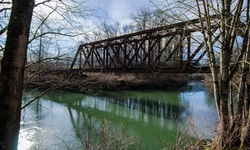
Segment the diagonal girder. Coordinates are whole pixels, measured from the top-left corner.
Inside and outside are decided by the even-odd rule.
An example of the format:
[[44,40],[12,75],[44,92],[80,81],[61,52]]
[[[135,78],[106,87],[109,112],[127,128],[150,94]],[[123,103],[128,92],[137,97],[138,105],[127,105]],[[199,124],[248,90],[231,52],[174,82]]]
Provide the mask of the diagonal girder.
[[[194,33],[200,32],[200,26],[199,28],[200,19],[195,19],[193,20],[187,21],[147,30],[98,41],[93,42],[80,45],[73,60],[70,68],[72,69],[75,68],[76,60],[80,60],[79,65],[79,69],[83,69],[87,71],[97,71],[99,68],[106,72],[113,71],[115,72],[121,70],[124,72],[128,72],[132,70],[136,72],[140,70],[140,72],[150,72],[156,68],[160,68],[166,72],[169,72],[166,70],[183,70],[187,72],[190,68],[194,69],[190,62],[196,61],[200,61],[206,54],[205,50],[202,54],[199,54],[200,50],[205,47],[202,42],[198,47],[191,46],[191,37],[194,38],[193,32]],[[213,25],[216,29],[219,26],[215,21]],[[168,62],[172,62],[176,65],[169,66]],[[212,18],[217,19],[218,16],[212,16]],[[215,33],[215,30],[211,31]],[[82,56],[84,57],[82,60]]]

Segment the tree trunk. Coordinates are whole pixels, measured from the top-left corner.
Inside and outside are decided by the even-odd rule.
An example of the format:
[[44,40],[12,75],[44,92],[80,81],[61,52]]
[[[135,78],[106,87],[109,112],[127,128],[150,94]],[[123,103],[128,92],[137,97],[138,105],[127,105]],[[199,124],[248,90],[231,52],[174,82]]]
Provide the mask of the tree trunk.
[[12,10],[8,28],[7,37],[3,58],[1,63],[0,86],[0,149],[9,150],[13,150],[17,149],[20,124],[21,105],[23,82],[24,70],[25,66],[27,49],[29,33],[30,26],[34,5],[34,0],[12,0]]
[[[250,24],[249,19],[250,14],[249,11],[250,0],[246,3],[241,0],[222,0],[218,1],[202,0],[196,0],[197,7],[199,18],[205,18],[205,20],[200,22],[204,40],[207,51],[214,87],[214,95],[217,106],[217,109],[219,116],[218,136],[215,144],[216,149],[238,149],[240,146],[245,148],[245,147],[249,146],[249,137],[248,133],[250,132],[249,127],[250,123],[248,95],[247,91],[249,91],[246,85],[247,85],[246,78],[249,60],[249,48],[250,44],[249,35],[250,37],[249,28]],[[220,29],[220,70],[216,71],[215,57],[214,53],[216,53],[212,40],[214,36],[211,29],[211,19],[208,17],[215,13],[219,13],[216,15],[220,15]],[[233,102],[233,93],[229,94],[234,90],[230,90],[230,84],[235,81],[235,76],[239,82],[234,84],[235,86],[239,85],[238,89],[237,105],[235,106]],[[232,58],[234,50],[237,50],[239,55],[236,61]],[[243,39],[243,44],[236,44],[239,34]],[[234,65],[230,67],[230,62],[234,63]],[[231,104],[228,100],[231,95]],[[245,32],[245,35],[241,34]],[[245,99],[246,95],[248,99]],[[216,3],[218,7],[216,8]]]

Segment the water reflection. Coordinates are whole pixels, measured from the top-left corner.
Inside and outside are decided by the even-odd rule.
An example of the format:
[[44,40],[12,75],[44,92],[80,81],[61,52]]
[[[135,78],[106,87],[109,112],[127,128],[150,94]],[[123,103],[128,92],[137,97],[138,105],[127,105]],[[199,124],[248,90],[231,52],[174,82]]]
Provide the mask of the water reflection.
[[[187,107],[186,104],[188,103],[178,104],[174,103],[170,103],[166,101],[164,102],[160,100],[158,101],[145,100],[135,96],[135,97],[116,98],[112,98],[96,97],[98,100],[98,104],[99,104],[103,105],[98,108],[104,107],[106,107],[101,109],[107,109],[110,107],[106,105],[110,103],[115,106],[114,111],[118,114],[123,115],[125,118],[126,113],[123,112],[123,108],[122,111],[120,108],[124,107],[128,109],[131,112],[135,112],[138,113],[134,115],[134,118],[138,118],[138,115],[142,113],[143,114],[147,116],[150,115],[156,116],[160,118],[167,119],[171,119],[176,118],[178,121],[181,115]],[[180,99],[174,99],[178,101]],[[89,102],[93,104],[93,101]]]
[[[140,137],[142,142],[141,149],[155,149],[157,141],[161,138],[168,142],[176,140],[174,138],[177,132],[181,130],[179,124],[185,124],[188,117],[193,117],[198,123],[201,119],[196,116],[199,112],[202,113],[207,114],[210,106],[204,105],[208,99],[205,94],[202,98],[200,92],[204,94],[204,89],[200,89],[193,94],[196,89],[191,89],[184,91],[131,91],[109,92],[102,92],[95,96],[90,96],[77,93],[71,93],[53,92],[43,96],[37,101],[23,110],[22,115],[23,119],[22,119],[20,135],[22,137],[20,141],[19,148],[26,144],[31,145],[26,149],[37,149],[38,144],[40,149],[68,149],[69,147],[73,149],[81,148],[82,144],[88,137],[87,131],[100,128],[103,119],[108,118],[112,123],[112,128],[118,128],[122,122],[126,126],[125,130],[137,135]],[[33,97],[35,97],[41,93],[41,91],[27,91],[24,98],[24,103],[26,103]],[[196,109],[198,108],[202,108],[202,110]]]

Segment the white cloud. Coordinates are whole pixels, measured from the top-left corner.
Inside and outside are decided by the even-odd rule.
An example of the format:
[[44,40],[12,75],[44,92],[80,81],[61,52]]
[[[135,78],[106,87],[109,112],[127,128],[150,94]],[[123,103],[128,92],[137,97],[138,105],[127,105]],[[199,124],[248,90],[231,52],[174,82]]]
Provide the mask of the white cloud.
[[148,7],[152,7],[152,4],[148,1],[150,0],[91,0],[87,1],[87,3],[90,6],[94,7],[98,9],[98,14],[101,18],[102,17],[108,21],[114,22],[118,22],[122,24],[128,23],[131,21],[130,18],[131,13],[135,13],[144,8]]

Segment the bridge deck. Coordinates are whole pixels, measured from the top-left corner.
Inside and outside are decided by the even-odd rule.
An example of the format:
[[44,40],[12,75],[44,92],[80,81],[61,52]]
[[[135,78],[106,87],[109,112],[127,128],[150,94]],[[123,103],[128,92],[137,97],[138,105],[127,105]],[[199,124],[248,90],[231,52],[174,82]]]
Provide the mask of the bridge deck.
[[161,68],[157,69],[157,68],[153,70],[145,70],[145,68],[129,68],[125,70],[121,69],[109,69],[105,70],[101,69],[81,69],[82,71],[87,72],[107,72],[124,73],[210,73],[210,68],[208,67],[191,67],[189,68]]

